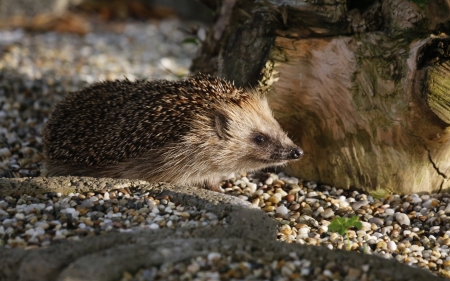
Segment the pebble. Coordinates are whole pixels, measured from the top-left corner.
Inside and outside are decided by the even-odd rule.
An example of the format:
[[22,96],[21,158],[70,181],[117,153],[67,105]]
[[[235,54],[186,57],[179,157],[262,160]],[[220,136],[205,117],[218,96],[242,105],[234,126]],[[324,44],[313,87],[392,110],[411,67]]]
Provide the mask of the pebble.
[[335,215],[334,214],[334,213],[332,209],[331,208],[327,208],[326,210],[319,214],[324,218],[329,218]]
[[397,250],[397,247],[396,243],[392,241],[388,241],[387,244],[387,249],[391,252],[393,252]]
[[284,215],[288,214],[288,210],[289,211],[287,207],[283,205],[281,205],[276,208],[276,213],[281,214],[279,215]]
[[405,225],[409,226],[410,224],[410,220],[408,216],[406,214],[402,213],[396,213],[395,216],[396,221],[400,223],[401,225]]
[[395,211],[396,210],[392,209],[389,208],[385,210],[386,215],[392,216],[393,214],[394,216]]
[[351,203],[352,208],[354,211],[358,210],[362,207],[367,205],[370,202],[366,200],[360,200],[362,201],[358,201],[352,204]]

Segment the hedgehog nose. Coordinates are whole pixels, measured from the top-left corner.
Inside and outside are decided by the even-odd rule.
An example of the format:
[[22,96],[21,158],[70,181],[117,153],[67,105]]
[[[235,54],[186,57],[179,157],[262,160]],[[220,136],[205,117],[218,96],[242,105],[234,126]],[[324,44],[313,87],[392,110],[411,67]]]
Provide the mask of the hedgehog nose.
[[302,157],[303,155],[303,150],[299,148],[294,148],[292,149],[291,150],[289,155],[289,159],[298,159]]

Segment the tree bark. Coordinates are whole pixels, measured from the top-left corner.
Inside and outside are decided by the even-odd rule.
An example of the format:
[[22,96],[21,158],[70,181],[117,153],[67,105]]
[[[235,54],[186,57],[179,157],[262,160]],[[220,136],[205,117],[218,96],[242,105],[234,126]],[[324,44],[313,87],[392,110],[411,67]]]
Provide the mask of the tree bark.
[[343,188],[355,187],[366,190],[381,190],[403,193],[440,191],[449,187],[450,160],[450,41],[446,34],[450,29],[450,1],[430,0],[424,8],[406,0],[330,0],[308,1],[278,0],[254,1],[229,1],[223,0],[216,23],[203,46],[203,51],[195,62],[192,70],[215,74],[234,81],[237,85],[254,87],[268,95],[270,104],[281,125],[305,152],[304,158],[287,167],[288,172],[294,175]]

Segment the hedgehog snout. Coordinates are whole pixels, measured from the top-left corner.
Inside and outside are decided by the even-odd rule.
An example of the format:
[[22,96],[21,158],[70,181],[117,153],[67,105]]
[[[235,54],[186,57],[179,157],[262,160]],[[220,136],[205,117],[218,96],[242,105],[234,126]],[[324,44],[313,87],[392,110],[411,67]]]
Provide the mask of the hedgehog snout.
[[272,152],[271,159],[274,160],[283,160],[281,161],[290,160],[295,160],[299,159],[303,156],[304,152],[301,148],[294,146],[296,147],[279,147]]
[[302,149],[298,147],[291,149],[289,154],[287,158],[290,159],[295,160],[293,159],[298,159],[302,157],[304,153]]

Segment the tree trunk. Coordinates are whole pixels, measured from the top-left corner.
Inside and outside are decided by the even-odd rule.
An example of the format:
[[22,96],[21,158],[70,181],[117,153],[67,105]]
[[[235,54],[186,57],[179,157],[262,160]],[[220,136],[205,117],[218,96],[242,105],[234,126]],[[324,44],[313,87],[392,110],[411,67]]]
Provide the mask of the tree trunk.
[[401,193],[440,191],[449,187],[450,160],[450,41],[446,34],[450,29],[450,0],[414,0],[422,6],[406,0],[331,0],[305,1],[281,0],[249,1],[224,0],[218,7],[218,18],[203,45],[201,54],[194,61],[193,70],[215,74],[234,81],[237,85],[254,87],[267,94],[275,115],[282,126],[305,152],[304,158],[288,167],[288,172],[294,175],[343,188],[355,187],[366,190],[394,191]]

